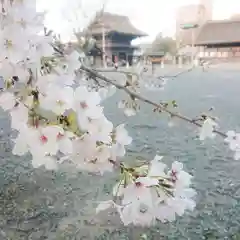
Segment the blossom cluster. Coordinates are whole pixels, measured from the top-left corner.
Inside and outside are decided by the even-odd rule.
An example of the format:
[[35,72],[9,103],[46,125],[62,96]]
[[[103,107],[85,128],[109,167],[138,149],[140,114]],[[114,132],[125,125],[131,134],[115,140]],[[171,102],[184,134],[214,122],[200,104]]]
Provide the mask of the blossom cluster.
[[[166,172],[166,166],[160,162],[161,157],[156,157],[151,163],[147,171],[147,165],[134,168],[128,168],[118,160],[125,155],[125,147],[131,143],[132,139],[128,134],[124,124],[115,127],[106,117],[103,110],[102,101],[114,92],[115,88],[103,87],[96,89],[90,87],[86,78],[82,78],[77,74],[81,64],[79,60],[79,53],[72,49],[62,49],[64,54],[60,57],[56,57],[51,36],[46,34],[42,31],[44,27],[43,23],[44,13],[36,13],[36,5],[35,0],[2,0],[2,8],[0,18],[1,29],[0,42],[1,51],[0,56],[0,62],[1,74],[5,82],[5,87],[0,95],[0,105],[2,109],[8,112],[11,118],[11,127],[17,131],[18,135],[14,140],[13,154],[20,156],[31,153],[33,167],[44,167],[50,170],[57,169],[60,163],[67,162],[74,165],[79,169],[102,174],[107,171],[111,171],[116,167],[121,170],[120,181],[114,189],[114,195],[120,198],[121,205],[114,203],[118,210],[124,224],[149,225],[154,223],[157,218],[162,221],[174,220],[176,215],[182,215],[185,210],[192,209],[195,205],[192,199],[195,193],[189,186],[191,176],[184,172],[180,163],[174,163],[170,171]],[[125,102],[121,105],[129,115],[133,115],[138,107],[132,98],[132,104]],[[133,79],[126,81],[122,84],[130,89],[135,89],[138,83]]]
[[43,15],[36,12],[34,1],[30,0],[22,1],[3,1],[2,22],[3,32],[1,40],[2,45],[1,60],[1,69],[7,87],[0,97],[0,104],[3,109],[9,111],[12,119],[11,126],[20,133],[14,141],[13,153],[17,155],[23,155],[27,152],[31,152],[33,166],[38,167],[43,165],[48,169],[56,169],[58,164],[64,161],[69,161],[81,169],[97,172],[111,171],[117,157],[125,155],[125,146],[131,143],[131,139],[125,129],[123,124],[116,127],[105,117],[101,103],[103,99],[103,91],[99,92],[89,90],[85,84],[77,79],[75,71],[80,67],[79,54],[75,51],[70,51],[51,72],[47,71],[47,58],[53,57],[52,37],[41,35]]
[[197,193],[190,187],[192,176],[183,170],[183,165],[179,162],[174,162],[170,170],[168,172],[166,165],[161,161],[163,156],[156,156],[149,164],[145,164],[138,168],[134,169],[123,167],[122,176],[119,181],[113,189],[113,195],[116,196],[119,203],[110,200],[99,204],[97,208],[97,213],[112,207],[116,209],[119,213],[122,221],[125,225],[133,224],[143,226],[149,226],[155,224],[157,220],[163,222],[176,220],[176,216],[181,216],[188,210],[192,211],[194,209],[195,205],[193,198]]

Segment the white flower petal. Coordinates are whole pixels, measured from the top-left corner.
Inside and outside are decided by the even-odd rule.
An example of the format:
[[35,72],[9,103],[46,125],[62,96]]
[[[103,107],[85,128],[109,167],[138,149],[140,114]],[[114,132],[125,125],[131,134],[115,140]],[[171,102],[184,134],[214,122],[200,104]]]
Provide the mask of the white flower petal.
[[240,160],[240,149],[239,149],[235,152],[234,156],[234,160]]
[[166,164],[163,163],[158,161],[153,160],[151,163],[148,174],[149,177],[157,177],[159,176],[164,177],[166,175],[164,171],[165,171],[166,167]]
[[183,164],[180,162],[176,161],[174,162],[173,162],[172,166],[172,170],[177,171],[175,172],[179,172],[182,171],[183,167]]
[[131,116],[135,116],[136,115],[136,111],[134,109],[130,108],[126,108],[125,110],[124,108],[124,114],[129,117]]
[[2,107],[4,111],[10,110],[14,107],[16,103],[16,99],[12,93],[6,92],[4,92],[0,94],[0,107]]
[[109,201],[104,201],[99,204],[96,209],[96,213],[98,214],[99,212],[104,211],[108,209],[113,207],[115,204],[112,200],[107,200]]
[[161,161],[163,158],[163,156],[156,155],[153,160],[154,161]]
[[231,130],[227,132],[226,134],[230,139],[231,137],[231,139],[235,137],[236,135],[235,131]]
[[142,184],[146,187],[156,186],[159,185],[158,180],[159,179],[147,177],[140,177],[136,179],[136,183],[138,183],[138,182]]
[[214,129],[217,125],[218,124],[211,119],[209,118],[205,120],[201,128],[199,138],[201,141],[206,139],[207,138],[214,138],[215,136],[214,132],[213,134]]
[[59,151],[66,155],[74,153],[73,152],[73,146],[72,142],[69,138],[65,137],[63,137],[63,139],[58,141],[59,147]]
[[15,141],[15,144],[13,148],[12,153],[15,155],[22,156],[28,152],[29,150],[27,143],[24,141],[23,140],[23,139],[18,137]]
[[46,156],[44,156],[40,154],[38,155],[33,155],[32,162],[32,164],[34,168],[38,168],[42,166],[43,166],[48,170],[56,170],[58,168],[57,165],[57,164],[54,158]]

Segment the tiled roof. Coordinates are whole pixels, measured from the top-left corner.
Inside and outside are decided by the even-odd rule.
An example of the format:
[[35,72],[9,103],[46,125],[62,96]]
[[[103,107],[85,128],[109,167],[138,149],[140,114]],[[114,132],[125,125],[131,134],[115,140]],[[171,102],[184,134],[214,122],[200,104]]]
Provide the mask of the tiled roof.
[[198,35],[195,42],[196,45],[218,44],[231,43],[240,43],[240,19],[231,20],[233,19],[229,20],[213,21],[208,22],[202,26]]
[[134,27],[127,16],[118,15],[110,13],[104,12],[101,16],[97,16],[95,21],[92,22],[88,28],[89,31],[94,35],[102,34],[102,25],[104,25],[105,31],[106,33],[115,32],[132,35],[135,36],[147,36],[147,34],[141,31]]

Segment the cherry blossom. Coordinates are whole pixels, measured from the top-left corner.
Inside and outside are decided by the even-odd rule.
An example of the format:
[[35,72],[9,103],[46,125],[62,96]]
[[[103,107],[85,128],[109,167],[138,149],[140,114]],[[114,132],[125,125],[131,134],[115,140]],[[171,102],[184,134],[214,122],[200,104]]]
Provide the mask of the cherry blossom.
[[236,149],[240,144],[240,134],[235,132],[236,131],[229,131],[225,134],[227,134],[227,138],[225,138],[225,142],[228,143],[231,150],[236,150]]
[[15,142],[12,152],[15,155],[22,156],[26,154],[30,149],[28,143],[31,139],[32,131],[29,129],[28,129],[27,125],[22,125],[20,129],[22,129],[21,130],[18,135],[16,139],[13,140],[14,144]]
[[110,86],[108,87],[101,87],[98,91],[99,94],[103,102],[104,99],[105,100],[110,97],[116,93],[116,87],[114,86]]
[[73,72],[78,69],[79,69],[80,65],[79,58],[79,53],[76,51],[74,51],[66,57],[67,67],[67,71],[69,72]]
[[13,26],[6,28],[3,29],[0,34],[0,45],[1,49],[0,58],[3,62],[4,59],[10,59],[13,64],[17,63],[24,58],[29,46],[28,36],[24,34],[24,31],[20,31],[18,30],[18,26],[14,25]]
[[56,141],[58,137],[59,133],[64,132],[62,131],[64,130],[57,126],[49,126],[38,129],[37,128],[35,132],[34,130],[34,135],[32,136],[32,140],[29,144],[31,148],[31,152],[35,154],[35,153],[38,154],[42,153],[51,155],[55,155],[58,152],[59,148],[58,142]]
[[173,162],[171,170],[168,174],[169,174],[173,182],[176,184],[180,183],[184,187],[185,185],[188,186],[190,182],[191,178],[191,175],[190,175],[184,171],[183,170],[183,164],[180,162],[176,161],[174,162]]
[[97,142],[95,140],[91,135],[87,134],[80,139],[77,139],[73,141],[73,153],[69,158],[76,166],[79,169],[87,171],[101,174],[105,172],[111,172],[113,169],[113,165],[110,161],[110,156],[111,158],[110,151],[111,150],[110,146],[104,144],[100,144]]
[[44,14],[42,13],[36,13],[35,8],[36,8],[35,5],[32,5],[32,6],[28,4],[22,5],[20,4],[19,6],[11,8],[9,13],[13,16],[13,22],[19,26],[20,27],[24,29],[30,34],[36,34],[43,30],[44,24],[43,26]]
[[111,135],[113,130],[113,124],[103,115],[102,117],[98,119],[94,119],[90,121],[89,122],[88,129],[87,129],[89,134],[97,141],[104,142],[102,143],[108,144],[106,143],[111,143],[112,141]]
[[113,143],[112,147],[113,151],[113,158],[120,157],[124,156],[126,152],[125,147],[126,146],[132,143],[132,139],[128,134],[128,133],[125,128],[125,125],[123,124],[119,124],[121,125],[117,126],[113,134]]
[[11,126],[12,128],[17,130],[21,130],[24,125],[26,125],[26,124],[28,120],[28,108],[22,104],[20,102],[18,105],[14,107],[10,113],[11,119]]
[[74,107],[78,115],[78,122],[80,129],[85,130],[87,130],[90,123],[91,119],[97,119],[101,117],[102,117],[103,112],[102,114],[103,108],[99,105],[101,100],[101,99],[98,93],[96,92],[89,92],[86,87],[82,86],[76,89],[74,95],[75,106]]
[[129,117],[131,116],[135,116],[136,115],[136,111],[128,102],[123,100],[124,101],[120,101],[118,104],[118,108],[123,109],[125,115]]
[[29,40],[30,47],[27,53],[28,61],[28,65],[29,65],[36,68],[41,64],[41,57],[43,56],[48,57],[53,55],[54,53],[54,51],[51,45],[52,41],[52,38],[49,36],[40,36],[36,35],[38,36],[31,36],[31,40]]
[[115,201],[109,200],[107,201],[101,202],[96,209],[96,213],[98,213],[102,211],[106,210],[110,208],[118,206],[113,202]]
[[165,200],[164,204],[159,204],[159,205],[156,209],[156,218],[162,222],[166,222],[167,221],[171,222],[176,220],[176,215],[181,216],[185,213],[186,210],[188,210],[192,211],[195,207],[195,202],[190,199],[189,199],[183,195],[181,196],[176,197],[172,198],[169,198]]
[[151,162],[148,174],[148,176],[154,177],[159,176],[165,176],[165,170],[167,166],[161,161],[163,158],[163,156],[160,156],[156,155],[154,159]]
[[158,179],[151,179],[147,177],[141,177],[143,178],[138,178],[135,182],[129,185],[123,190],[123,194],[122,205],[123,207],[121,212],[120,210],[120,215],[122,222],[123,220],[124,225],[128,225],[132,223],[136,225],[148,226],[152,225],[155,219],[154,212],[154,200],[152,195],[150,186],[158,185]]
[[236,131],[228,131],[227,134],[227,138],[225,138],[225,142],[229,144],[229,148],[233,151],[235,152],[234,157],[235,160],[240,160],[240,134],[235,132]]
[[60,130],[58,133],[57,138],[57,142],[59,151],[64,154],[68,155],[73,153],[73,145],[72,138],[74,138],[75,137],[73,133],[69,132],[65,132]]
[[[59,132],[63,131],[60,127],[56,126],[49,126],[42,128],[30,128],[26,125],[21,127],[19,134],[15,141],[15,152],[25,153],[28,149],[33,155],[42,154],[48,155],[46,154],[55,155],[58,151],[59,149],[57,139]],[[17,155],[21,155],[23,154],[19,154]]]
[[61,76],[52,73],[52,74],[43,75],[39,77],[37,83],[36,81],[36,86],[42,93],[49,92],[49,89],[52,87],[59,88],[63,88],[69,85],[69,86],[71,85],[73,81],[72,77],[71,76],[71,80],[64,78],[64,76],[60,75]]
[[201,128],[199,138],[201,140],[205,140],[207,138],[211,138],[211,139],[215,137],[215,134],[213,132],[218,125],[217,124],[217,123],[210,118],[207,118],[204,122]]
[[121,124],[117,126],[115,130],[115,134],[114,136],[116,143],[120,144],[121,145],[125,145],[123,146],[131,144],[132,140],[132,139],[128,134],[128,133],[125,128],[125,125],[123,124]]
[[29,71],[24,66],[20,64],[16,65],[17,64],[13,64],[7,59],[6,59],[0,63],[1,72],[1,76],[5,79],[11,80],[12,76],[18,76],[19,81],[22,82],[26,82],[26,81],[29,77]]
[[59,115],[63,114],[66,110],[71,109],[73,108],[74,98],[74,92],[72,88],[67,86],[62,88],[62,87],[55,85],[50,85],[46,91],[45,94],[45,96],[40,95],[40,106],[45,109],[48,110],[50,110]]

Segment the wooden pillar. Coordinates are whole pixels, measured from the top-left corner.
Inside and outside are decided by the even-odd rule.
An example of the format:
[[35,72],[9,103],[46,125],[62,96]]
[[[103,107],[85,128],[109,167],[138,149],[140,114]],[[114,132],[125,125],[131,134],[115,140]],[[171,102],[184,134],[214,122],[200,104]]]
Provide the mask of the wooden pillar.
[[183,60],[181,55],[179,55],[178,60],[178,67],[181,68],[182,68]]
[[176,65],[177,64],[177,60],[175,59],[178,57],[174,56],[173,59],[173,64]]

